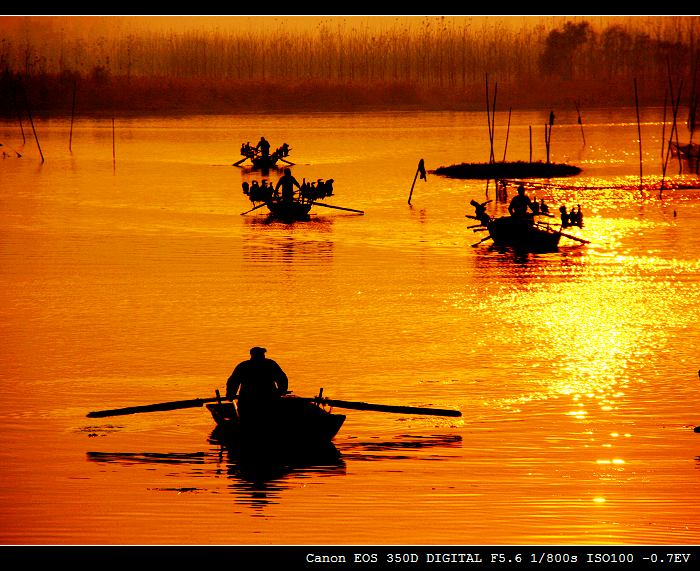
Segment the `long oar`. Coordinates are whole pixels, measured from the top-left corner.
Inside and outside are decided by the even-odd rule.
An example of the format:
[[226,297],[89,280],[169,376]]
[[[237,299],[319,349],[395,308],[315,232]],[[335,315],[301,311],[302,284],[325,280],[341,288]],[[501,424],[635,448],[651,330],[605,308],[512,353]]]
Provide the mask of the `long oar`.
[[183,400],[158,403],[114,409],[89,412],[86,416],[92,418],[98,418],[112,416],[117,416],[151,412],[176,410],[180,409],[202,407],[205,403],[221,401],[220,397],[211,397],[213,398]]
[[295,166],[295,163],[292,162],[285,159],[281,157],[280,157],[279,161],[280,160],[284,162],[289,165],[294,166]]
[[323,207],[336,209],[364,214],[364,211],[354,209],[335,206],[321,203],[313,201],[309,202],[313,205],[319,206]]
[[[311,398],[296,397],[302,400],[319,404],[325,404],[341,408],[370,411],[404,414],[415,414],[441,416],[460,417],[462,413],[455,410],[420,407],[385,405],[353,401],[349,401],[315,397]],[[222,398],[218,397],[182,400],[127,407],[89,412],[86,416],[90,418],[97,418],[128,415],[142,413],[177,410],[181,409],[202,407],[205,403],[220,402]]]
[[[559,231],[560,235],[579,242],[586,244],[590,244],[591,242],[586,240],[566,233]],[[546,226],[536,222],[535,224],[540,227],[543,228],[549,228]],[[553,230],[552,230],[552,232],[557,232]]]
[[473,247],[475,247],[487,240],[491,239],[491,237],[490,235],[473,244],[470,245]]
[[425,407],[399,406],[368,403],[363,402],[349,401],[316,397],[308,400],[312,402],[334,406],[340,408],[380,412],[404,414],[414,414],[440,416],[458,417],[462,416],[461,412],[456,410],[431,408]]
[[592,242],[577,237],[566,233],[560,232],[561,236],[563,236],[578,242],[585,244],[589,244]]
[[241,213],[241,215],[245,215],[266,205],[264,202],[260,204],[249,210],[245,212]]
[[240,160],[232,164],[234,165],[231,166],[238,166],[244,162],[249,157],[245,157]]

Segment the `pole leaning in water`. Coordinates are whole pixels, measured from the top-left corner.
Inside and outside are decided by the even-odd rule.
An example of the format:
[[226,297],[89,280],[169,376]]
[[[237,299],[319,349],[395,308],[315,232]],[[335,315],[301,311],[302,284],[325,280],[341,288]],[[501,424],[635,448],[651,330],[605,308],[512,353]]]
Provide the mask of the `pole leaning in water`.
[[410,191],[408,199],[408,203],[410,206],[414,187],[419,175],[421,179],[427,181],[427,176],[424,165],[424,160],[421,158],[418,165]]

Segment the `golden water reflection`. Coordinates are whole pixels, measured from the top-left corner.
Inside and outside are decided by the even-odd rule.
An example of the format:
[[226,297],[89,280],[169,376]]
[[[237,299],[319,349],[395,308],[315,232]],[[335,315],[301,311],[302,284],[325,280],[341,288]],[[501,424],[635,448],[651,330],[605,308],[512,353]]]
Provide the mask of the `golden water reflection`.
[[[461,446],[461,437],[455,434],[435,435],[430,436],[405,434],[392,437],[363,440],[344,440],[342,444],[271,454],[264,450],[243,450],[220,438],[215,429],[210,436],[210,443],[215,447],[205,451],[187,452],[115,452],[93,451],[87,452],[87,461],[102,465],[116,465],[125,470],[141,466],[153,472],[148,489],[154,492],[195,493],[205,492],[218,493],[217,479],[222,476],[228,480],[226,487],[237,502],[257,510],[281,500],[285,492],[304,485],[304,480],[311,479],[318,485],[321,478],[346,475],[348,463],[384,461],[419,460],[444,460],[450,458],[440,451]],[[104,427],[90,427],[90,435],[104,435],[119,428],[109,425]],[[164,477],[173,478],[182,485],[160,485]]]
[[[81,125],[71,159],[65,149],[66,124],[41,126],[48,161],[40,168],[28,158],[3,162],[3,308],[0,327],[4,335],[3,464],[9,484],[1,494],[7,542],[209,542],[320,541],[453,543],[677,542],[698,536],[697,512],[698,436],[689,428],[698,418],[697,358],[700,282],[697,191],[639,192],[632,176],[639,164],[626,143],[637,129],[624,118],[586,133],[593,146],[580,154],[590,174],[536,192],[551,204],[583,205],[585,226],[569,232],[592,242],[585,246],[564,237],[558,253],[519,256],[481,246],[464,216],[469,197],[483,197],[483,185],[430,177],[416,187],[411,208],[405,204],[419,149],[430,166],[483,156],[482,114],[408,114],[313,117],[261,116],[198,119],[134,121],[118,147],[117,169],[113,172],[108,136],[85,142],[96,126]],[[252,470],[227,450],[205,443],[211,420],[190,414],[133,418],[75,433],[88,409],[207,395],[228,376],[233,360],[245,354],[252,343],[265,343],[289,373],[297,394],[315,394],[322,385],[334,398],[461,409],[463,418],[448,422],[354,413],[335,443],[346,467],[330,462],[283,470]],[[268,224],[265,216],[240,216],[250,205],[240,191],[245,174],[230,165],[240,142],[263,128],[277,139],[295,133],[296,177],[337,177],[338,205],[363,208],[365,217],[320,211],[308,225]],[[574,144],[561,129],[556,152]],[[445,145],[444,134],[456,135],[459,145]],[[27,444],[34,442],[52,451],[48,456]],[[85,463],[85,450],[98,452]],[[527,136],[519,149],[527,156]]]

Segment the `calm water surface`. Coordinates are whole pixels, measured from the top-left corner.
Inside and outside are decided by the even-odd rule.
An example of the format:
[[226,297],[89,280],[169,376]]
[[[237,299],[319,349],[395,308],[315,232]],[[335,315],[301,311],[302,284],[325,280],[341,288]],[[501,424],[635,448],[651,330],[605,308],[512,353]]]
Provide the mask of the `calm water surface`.
[[[637,127],[634,110],[593,110],[584,116],[585,144],[574,112],[559,114],[552,135],[552,160],[580,165],[584,174],[536,190],[553,207],[582,205],[586,225],[570,232],[593,242],[588,247],[565,237],[557,253],[525,256],[493,250],[470,227],[469,201],[494,197],[485,182],[434,177],[416,183],[410,206],[406,203],[420,157],[429,169],[460,162],[488,160],[486,117],[479,113],[397,113],[116,120],[114,146],[111,121],[78,120],[68,152],[69,123],[57,120],[36,123],[45,163],[26,124],[24,144],[17,123],[0,123],[0,140],[7,155],[0,162],[0,336],[0,431],[1,436],[0,542],[11,544],[694,544],[700,539],[700,436],[691,430],[700,420],[698,304],[700,297],[700,190],[640,191]],[[87,411],[212,395],[251,347],[260,344],[287,370],[295,394],[312,397],[322,386],[330,398],[460,409],[463,418],[412,417],[352,410],[335,441],[336,454],[283,465],[250,465],[211,438],[213,422],[204,408],[88,420]],[[268,223],[260,210],[241,217],[251,207],[240,186],[260,175],[231,166],[243,141],[255,143],[262,134],[276,146],[288,141],[297,179],[335,179],[333,205],[365,210],[365,216],[318,207],[309,223],[291,225]],[[546,157],[540,133],[549,113],[513,113],[506,157],[528,161],[532,126],[534,160]],[[642,110],[643,177],[661,175],[662,109]],[[496,157],[505,149],[506,116],[497,116]],[[492,202],[491,214],[503,213],[505,205]],[[672,162],[667,172],[677,181],[678,165]]]

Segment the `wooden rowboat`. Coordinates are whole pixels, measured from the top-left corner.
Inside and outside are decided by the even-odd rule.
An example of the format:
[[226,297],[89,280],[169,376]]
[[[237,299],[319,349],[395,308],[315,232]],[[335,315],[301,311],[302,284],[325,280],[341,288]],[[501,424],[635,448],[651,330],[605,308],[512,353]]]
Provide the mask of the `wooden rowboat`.
[[290,148],[288,144],[284,143],[281,147],[277,148],[274,152],[265,154],[256,147],[253,147],[248,144],[241,145],[241,155],[243,158],[234,163],[233,166],[239,166],[247,160],[251,162],[253,170],[267,170],[276,166],[278,162],[283,162],[289,165],[295,164],[286,159],[289,154]]
[[265,203],[269,212],[270,218],[284,222],[306,221],[310,219],[310,212],[313,202],[298,200],[286,200],[270,198]]
[[494,245],[534,252],[551,252],[557,250],[562,235],[560,230],[556,230],[547,225],[536,223],[530,218],[521,218],[509,216],[503,216],[491,220],[486,227]]
[[86,417],[98,418],[200,407],[206,405],[216,423],[217,439],[227,439],[233,444],[250,449],[262,449],[270,451],[306,450],[329,445],[345,422],[346,416],[331,412],[330,407],[389,413],[460,417],[462,413],[456,410],[422,407],[389,405],[324,398],[322,388],[318,396],[309,398],[287,394],[271,403],[263,414],[241,420],[236,402],[222,399],[217,389],[216,397],[172,401],[89,412]]
[[252,165],[254,169],[259,169],[263,170],[268,169],[276,165],[280,158],[277,153],[273,153],[266,156],[255,156],[250,158]]
[[332,413],[313,401],[287,394],[271,404],[263,417],[241,423],[236,402],[218,402],[205,405],[216,423],[218,438],[224,437],[232,440],[249,443],[265,443],[274,442],[282,444],[287,448],[310,447],[322,446],[331,442],[338,432],[346,419],[345,415]]
[[561,226],[553,227],[549,224],[536,221],[533,216],[519,217],[510,216],[492,217],[486,213],[485,207],[490,201],[480,204],[474,200],[470,202],[475,209],[475,216],[467,215],[468,218],[472,218],[479,221],[474,232],[486,230],[489,235],[471,246],[475,247],[487,240],[491,239],[496,247],[506,247],[525,252],[541,253],[557,251],[560,240],[562,236],[584,244],[591,242],[563,232]]
[[325,204],[318,201],[333,196],[333,179],[324,180],[320,179],[316,182],[308,183],[304,180],[299,190],[288,197],[281,196],[265,179],[260,185],[256,180],[249,184],[246,180],[242,184],[243,192],[255,206],[240,215],[245,215],[263,207],[267,207],[269,220],[275,220],[287,223],[310,220],[311,207],[316,206],[363,214],[362,210],[354,209]]

